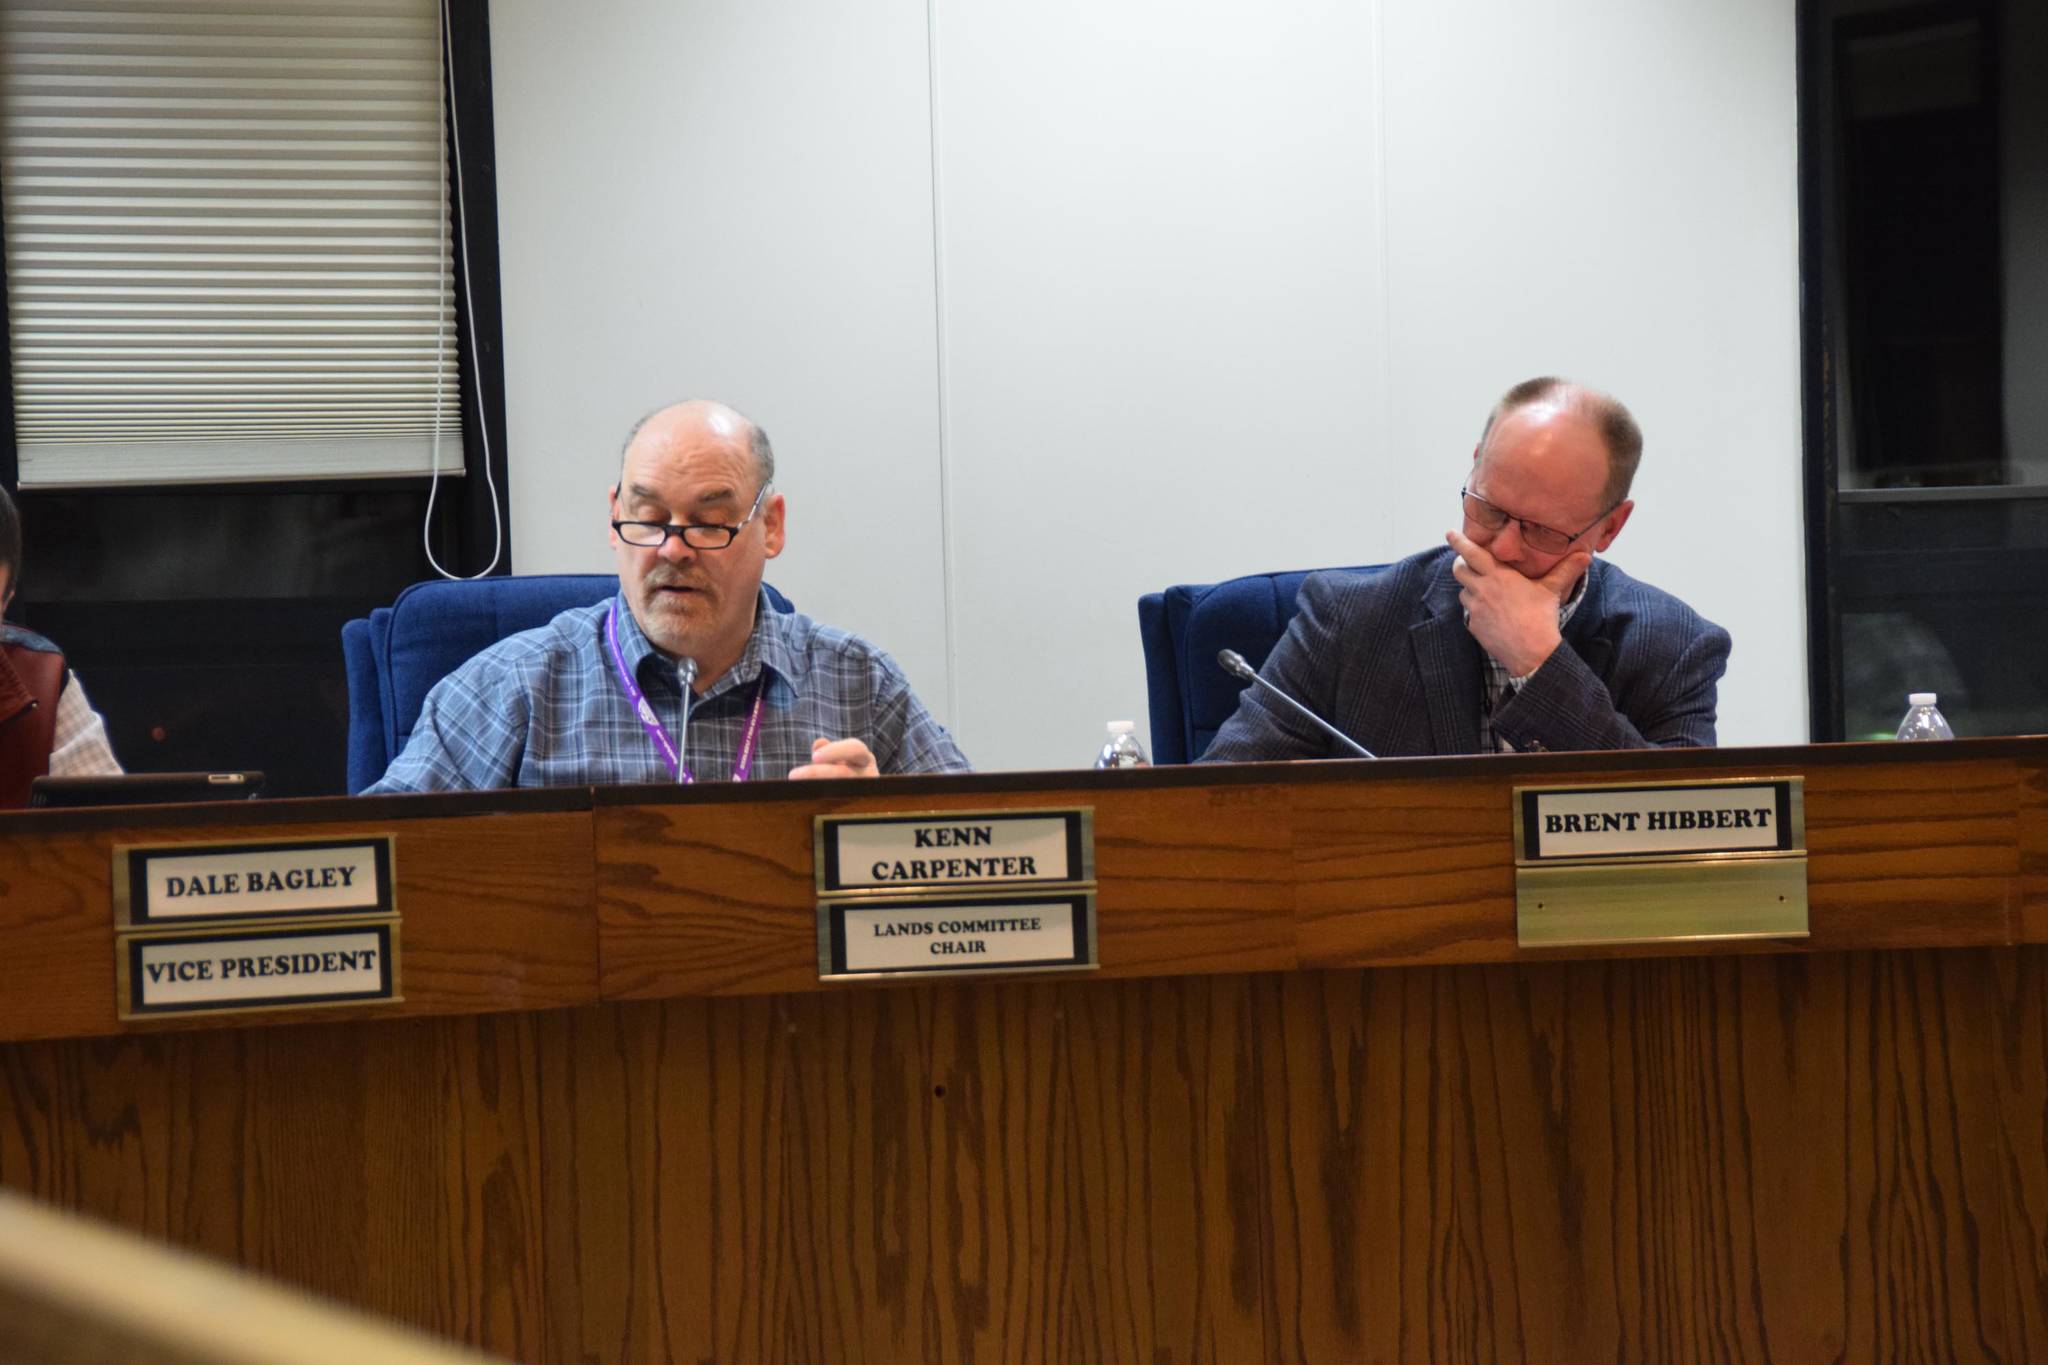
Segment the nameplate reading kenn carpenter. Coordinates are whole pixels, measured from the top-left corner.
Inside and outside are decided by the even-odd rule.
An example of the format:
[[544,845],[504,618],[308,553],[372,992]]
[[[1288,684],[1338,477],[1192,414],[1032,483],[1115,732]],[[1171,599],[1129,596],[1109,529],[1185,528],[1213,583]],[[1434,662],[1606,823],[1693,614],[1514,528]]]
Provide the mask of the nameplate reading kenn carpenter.
[[821,905],[820,978],[990,971],[1068,970],[1093,967],[1096,961],[1092,893],[1063,891],[951,900],[850,899]]
[[368,924],[202,933],[132,934],[123,938],[119,966],[120,1016],[124,1019],[233,1010],[266,1010],[398,999],[397,923],[386,920]]
[[822,896],[873,890],[899,892],[913,889],[1030,883],[1076,883],[1093,881],[1092,811],[1085,809],[1043,811],[955,812],[868,816],[820,816],[817,820],[817,892]]
[[1680,857],[1694,855],[1795,853],[1804,851],[1803,784],[1798,777],[1701,783],[1516,790],[1517,858],[1523,863]]
[[391,836],[355,837],[349,839],[200,845],[121,846],[114,850],[113,880],[117,923],[130,927],[393,914]]

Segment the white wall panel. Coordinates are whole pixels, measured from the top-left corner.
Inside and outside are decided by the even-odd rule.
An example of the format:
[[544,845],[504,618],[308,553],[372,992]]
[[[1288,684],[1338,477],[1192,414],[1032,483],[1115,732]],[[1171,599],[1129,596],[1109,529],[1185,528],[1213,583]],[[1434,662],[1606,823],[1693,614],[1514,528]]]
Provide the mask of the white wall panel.
[[515,508],[522,570],[606,563],[596,518],[620,429],[639,410],[677,393],[722,395],[762,417],[785,452],[794,548],[773,575],[816,614],[869,633],[896,652],[983,767],[1084,763],[1105,719],[1145,710],[1134,599],[1156,586],[1259,570],[1387,559],[1440,540],[1486,405],[1512,380],[1553,369],[1613,388],[1638,411],[1649,437],[1636,520],[1615,547],[1618,563],[1690,600],[1737,635],[1721,730],[1730,744],[1801,740],[1806,718],[1798,404],[1793,17],[1765,0],[1521,4],[1500,0],[1242,6],[1211,0],[990,5],[610,3],[573,9],[517,0],[493,8]]
[[1794,17],[1777,0],[1694,0],[1657,6],[1602,0],[1524,6],[1497,0],[1385,0],[1386,191],[1394,447],[1430,468],[1426,482],[1396,481],[1397,521],[1441,536],[1489,403],[1516,379],[1557,372],[1609,388],[1632,407],[1647,434],[1634,518],[1611,550],[1616,564],[1682,597],[1733,633],[1736,645],[1720,697],[1723,744],[1804,743],[1807,733],[1798,334]]
[[573,5],[502,0],[491,11],[515,550],[521,572],[609,570],[604,505],[624,433],[644,411],[676,397],[719,397],[760,420],[773,438],[789,507],[790,547],[768,575],[813,616],[868,634],[896,654],[927,701],[942,710],[948,693],[943,623],[925,7],[917,0],[878,3],[613,0]]
[[987,6],[938,0],[936,117],[942,295],[960,719],[978,758],[1007,766],[1077,765],[1091,757],[1107,718],[1144,718],[1144,674],[1135,625],[1137,595],[1168,584],[1313,563],[1360,563],[1385,547],[1382,331],[1371,8],[1360,5],[1263,6],[1204,0]]

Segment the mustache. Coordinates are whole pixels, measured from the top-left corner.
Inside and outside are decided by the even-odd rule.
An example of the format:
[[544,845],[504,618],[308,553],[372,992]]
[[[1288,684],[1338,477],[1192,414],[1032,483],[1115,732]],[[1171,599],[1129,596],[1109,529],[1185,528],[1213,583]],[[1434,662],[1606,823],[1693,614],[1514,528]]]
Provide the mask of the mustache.
[[702,589],[708,586],[708,581],[700,576],[682,571],[671,566],[663,566],[651,570],[643,576],[643,585],[650,589],[677,587]]

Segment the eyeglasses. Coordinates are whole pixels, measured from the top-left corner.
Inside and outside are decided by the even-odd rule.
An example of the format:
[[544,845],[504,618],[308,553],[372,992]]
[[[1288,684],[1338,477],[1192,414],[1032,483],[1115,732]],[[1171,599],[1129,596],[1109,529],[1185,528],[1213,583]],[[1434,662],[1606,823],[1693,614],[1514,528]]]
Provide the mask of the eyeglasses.
[[713,550],[727,548],[757,515],[772,484],[764,482],[745,518],[738,525],[688,523],[682,524],[637,520],[614,520],[609,524],[622,541],[635,547],[656,548],[664,546],[670,537],[680,538],[687,547],[700,550]]
[[1578,531],[1570,534],[1511,514],[1465,488],[1461,488],[1464,514],[1467,519],[1489,531],[1499,531],[1510,520],[1517,522],[1523,541],[1533,549],[1546,554],[1562,553],[1575,541],[1593,529],[1621,504],[1616,502]]

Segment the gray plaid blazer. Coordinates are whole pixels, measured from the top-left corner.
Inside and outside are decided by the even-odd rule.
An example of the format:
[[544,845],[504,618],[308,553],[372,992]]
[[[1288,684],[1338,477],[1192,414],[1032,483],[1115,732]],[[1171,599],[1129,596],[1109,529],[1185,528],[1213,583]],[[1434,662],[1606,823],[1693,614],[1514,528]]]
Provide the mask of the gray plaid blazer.
[[[1437,547],[1376,571],[1312,574],[1301,587],[1296,615],[1260,673],[1375,752],[1386,757],[1479,752],[1483,655],[1465,624],[1449,547]],[[1494,713],[1495,730],[1519,751],[1714,745],[1717,690],[1731,648],[1730,635],[1675,598],[1596,558],[1583,601],[1564,630],[1562,647]],[[1255,761],[1348,756],[1336,743],[1257,687],[1245,688],[1238,707],[1199,762]]]

